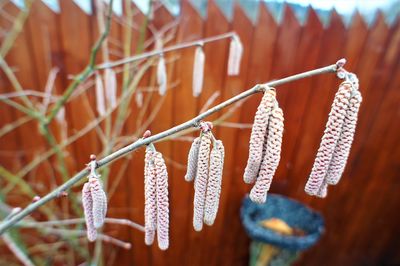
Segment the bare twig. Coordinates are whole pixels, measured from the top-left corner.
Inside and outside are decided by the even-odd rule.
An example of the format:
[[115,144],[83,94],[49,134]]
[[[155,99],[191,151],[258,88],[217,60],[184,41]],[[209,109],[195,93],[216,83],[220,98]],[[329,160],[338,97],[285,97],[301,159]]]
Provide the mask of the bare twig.
[[[295,75],[263,84],[258,84],[251,88],[217,105],[211,108],[188,121],[157,134],[156,134],[144,139],[140,139],[129,145],[114,152],[98,161],[98,167],[102,167],[109,164],[113,161],[143,146],[167,137],[181,131],[195,126],[205,118],[215,113],[228,106],[254,94],[264,91],[266,87],[271,86],[275,87],[286,83],[320,74],[336,72],[338,68],[336,64],[335,64]],[[88,170],[84,169],[78,173],[66,182],[39,200],[29,205],[20,212],[8,220],[4,221],[0,224],[0,234],[4,233],[7,229],[41,206],[58,196],[60,192],[67,190],[88,174]]]

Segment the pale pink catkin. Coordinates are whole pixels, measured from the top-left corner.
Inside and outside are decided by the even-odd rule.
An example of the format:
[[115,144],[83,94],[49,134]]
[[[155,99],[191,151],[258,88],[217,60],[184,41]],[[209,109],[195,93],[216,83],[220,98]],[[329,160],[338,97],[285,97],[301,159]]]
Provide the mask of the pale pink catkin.
[[117,104],[117,85],[116,74],[113,69],[107,68],[105,71],[104,76],[105,74],[105,86],[107,102],[109,108],[115,108]]
[[156,170],[157,182],[156,188],[157,190],[157,233],[158,245],[161,250],[166,250],[169,246],[169,209],[168,186],[168,175],[166,165],[161,153],[157,152],[156,151],[154,161]]
[[359,108],[362,101],[362,97],[360,91],[355,91],[350,101],[349,107],[346,113],[342,130],[340,137],[335,148],[331,162],[329,166],[328,172],[326,178],[326,182],[331,185],[336,185],[339,181],[344,171],[346,164],[349,155],[355,132],[356,128],[357,121]]
[[262,160],[261,166],[255,184],[251,190],[249,197],[253,202],[261,204],[266,202],[267,196],[267,192],[269,191],[273,177],[278,166],[279,165],[281,150],[284,126],[284,120],[283,113],[282,109],[278,107],[273,110],[270,117],[266,136],[263,149],[264,151],[264,156]]
[[244,174],[244,182],[249,184],[254,183],[259,171],[262,159],[262,153],[263,145],[267,129],[269,117],[275,103],[276,99],[275,100],[276,95],[275,91],[269,88],[264,94],[256,112],[250,138],[249,149],[249,155],[247,163]]
[[87,236],[88,240],[92,242],[96,240],[97,236],[97,233],[96,229],[94,225],[93,216],[93,203],[90,189],[90,185],[88,182],[83,185],[82,194],[82,203],[84,211],[84,214],[86,225]]
[[238,75],[240,72],[240,66],[243,53],[243,46],[240,40],[239,36],[235,35],[231,38],[229,50],[228,67],[228,75],[231,76]]
[[103,83],[100,75],[96,75],[96,79],[95,77],[96,83],[96,108],[98,113],[102,116],[104,116],[106,112],[105,102],[104,89]]
[[211,152],[210,159],[209,178],[208,176],[207,187],[205,204],[204,213],[204,223],[208,225],[212,225],[216,218],[218,210],[221,190],[222,176],[223,172],[224,156],[225,153],[223,144],[221,140],[217,140]]
[[305,192],[310,195],[315,195],[317,194],[326,175],[338,140],[343,126],[344,120],[349,103],[352,87],[350,83],[342,83],[339,87],[339,89],[335,96],[323,136],[316,157],[312,170],[305,187]]
[[159,61],[157,67],[157,83],[159,87],[159,91],[158,91],[161,96],[165,95],[167,88],[167,75],[165,61],[164,56],[160,56]]
[[199,150],[197,170],[195,181],[194,190],[195,188],[194,203],[193,226],[196,231],[201,231],[203,227],[204,209],[206,193],[209,167],[210,150],[211,138],[211,132],[204,132],[201,138],[200,146]]
[[103,226],[106,215],[107,209],[107,200],[106,195],[98,178],[89,178],[90,190],[93,204],[92,208],[93,218],[93,223],[95,227],[95,228],[99,228]]
[[192,78],[193,82],[192,86],[193,94],[194,97],[198,97],[200,94],[202,90],[203,85],[204,73],[205,55],[202,46],[198,46],[195,51],[194,61],[193,70],[193,76]]
[[198,137],[193,140],[188,156],[187,171],[185,176],[185,180],[189,182],[194,180],[194,179],[196,175],[198,159],[198,156],[200,144],[200,137]]
[[145,168],[144,172],[145,182],[145,227],[145,244],[150,245],[154,242],[154,238],[157,225],[157,206],[156,183],[156,173],[154,161],[154,152],[151,148],[147,147],[145,157]]

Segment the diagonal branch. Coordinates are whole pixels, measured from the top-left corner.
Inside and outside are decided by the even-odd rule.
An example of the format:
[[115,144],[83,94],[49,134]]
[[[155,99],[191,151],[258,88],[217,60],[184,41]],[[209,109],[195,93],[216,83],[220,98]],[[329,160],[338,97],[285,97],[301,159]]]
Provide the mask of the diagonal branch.
[[[184,130],[197,126],[200,121],[209,116],[234,103],[260,92],[264,91],[268,86],[275,87],[286,83],[313,76],[326,73],[335,73],[338,69],[338,64],[334,64],[328,66],[305,72],[277,80],[262,84],[258,84],[251,88],[215,106],[193,118],[179,125],[147,138],[142,138],[125,147],[120,149],[98,161],[97,164],[99,168],[109,164],[115,160],[141,147],[168,137],[171,135]],[[89,173],[86,168],[78,173],[66,182],[36,202],[30,204],[24,209],[9,219],[0,223],[0,235],[4,233],[6,230],[44,204],[55,198],[62,192],[70,188]]]

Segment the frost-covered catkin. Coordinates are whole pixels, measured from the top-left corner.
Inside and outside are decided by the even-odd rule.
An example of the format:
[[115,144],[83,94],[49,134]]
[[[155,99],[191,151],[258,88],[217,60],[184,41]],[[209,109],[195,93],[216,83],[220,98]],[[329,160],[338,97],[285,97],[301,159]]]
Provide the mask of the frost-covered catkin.
[[157,69],[157,83],[159,87],[159,93],[161,96],[165,95],[167,87],[167,74],[166,69],[165,60],[163,55],[161,55],[158,62]]
[[349,107],[346,113],[343,126],[342,131],[333,155],[326,178],[326,182],[331,185],[336,185],[339,181],[344,171],[346,164],[348,158],[355,133],[359,109],[362,99],[361,93],[357,89],[354,93],[350,101]]
[[106,215],[107,209],[107,198],[99,179],[97,178],[89,178],[90,190],[93,203],[92,209],[93,215],[93,223],[95,227],[95,228],[99,228],[103,226]]
[[103,83],[101,78],[100,75],[96,75],[96,108],[98,113],[102,116],[104,116],[106,112],[105,102],[104,89]]
[[230,76],[238,75],[240,71],[240,66],[243,53],[243,46],[238,35],[234,35],[231,39],[229,50],[228,67],[228,73],[226,73]]
[[211,152],[210,159],[210,163],[209,176],[208,178],[206,195],[204,217],[204,222],[208,225],[212,225],[216,218],[218,210],[221,190],[222,177],[224,160],[224,153],[225,153],[223,144],[221,140],[217,140]]
[[254,182],[256,178],[259,171],[262,159],[262,150],[268,124],[269,117],[275,103],[276,99],[275,100],[276,95],[275,91],[271,89],[265,90],[265,92],[256,112],[250,138],[249,151],[249,156],[245,170],[244,175],[244,182],[249,184]]
[[117,85],[116,74],[113,69],[107,68],[105,71],[104,76],[105,74],[105,87],[106,91],[107,103],[109,108],[115,108],[117,104]]
[[192,86],[193,94],[194,97],[198,97],[200,94],[202,90],[203,85],[204,73],[205,55],[202,46],[198,46],[195,51],[194,61],[193,70],[193,82]]
[[196,137],[192,143],[190,150],[189,149],[187,168],[187,172],[185,176],[185,180],[189,182],[194,180],[194,179],[196,175],[198,159],[198,156],[200,144],[200,137]]
[[85,217],[87,236],[88,240],[92,242],[96,240],[97,236],[97,233],[96,229],[94,225],[93,216],[93,203],[90,188],[90,183],[86,183],[83,185],[82,194],[82,203],[84,211],[84,217]]
[[157,225],[157,206],[156,183],[156,173],[154,161],[154,151],[150,149],[152,148],[146,147],[145,164],[145,168],[144,172],[145,180],[145,244],[150,245],[154,242],[154,238]]
[[351,92],[352,88],[351,84],[345,82],[341,84],[338,91],[335,96],[323,136],[316,157],[310,176],[305,187],[305,192],[310,195],[316,195],[321,186],[322,183],[326,176],[328,169],[330,163],[342,129],[347,109],[348,109]]
[[168,175],[166,165],[161,153],[157,152],[156,151],[154,160],[156,172],[157,179],[157,183],[156,187],[157,191],[157,233],[158,245],[161,250],[166,250],[169,246],[169,209],[168,186]]
[[201,231],[203,227],[204,209],[206,193],[209,167],[210,148],[211,140],[211,132],[208,131],[203,133],[200,144],[198,158],[197,172],[195,180],[194,191],[195,189],[194,201],[194,205],[193,226],[196,231]]
[[273,177],[278,166],[279,165],[281,150],[284,126],[284,120],[283,113],[282,109],[278,107],[273,110],[269,120],[267,133],[266,138],[264,144],[264,155],[258,175],[255,184],[252,189],[249,196],[252,201],[258,203],[265,203],[267,196],[267,192],[269,191]]

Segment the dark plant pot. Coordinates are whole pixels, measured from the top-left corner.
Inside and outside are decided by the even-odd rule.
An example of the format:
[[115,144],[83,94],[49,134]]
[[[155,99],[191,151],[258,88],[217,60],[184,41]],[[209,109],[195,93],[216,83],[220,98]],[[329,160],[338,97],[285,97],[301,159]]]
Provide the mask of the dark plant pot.
[[[308,249],[316,243],[320,238],[324,230],[324,222],[323,218],[319,213],[296,201],[283,196],[269,193],[266,204],[259,204],[253,203],[247,195],[243,201],[241,209],[241,217],[243,225],[248,235],[253,241],[251,248],[250,265],[260,265],[256,262],[263,250],[271,251],[274,256],[268,259],[265,265],[290,265],[297,258],[301,251]],[[306,234],[301,236],[289,236],[281,234],[261,226],[259,222],[272,218],[277,218],[286,222],[290,227],[302,230]]]

